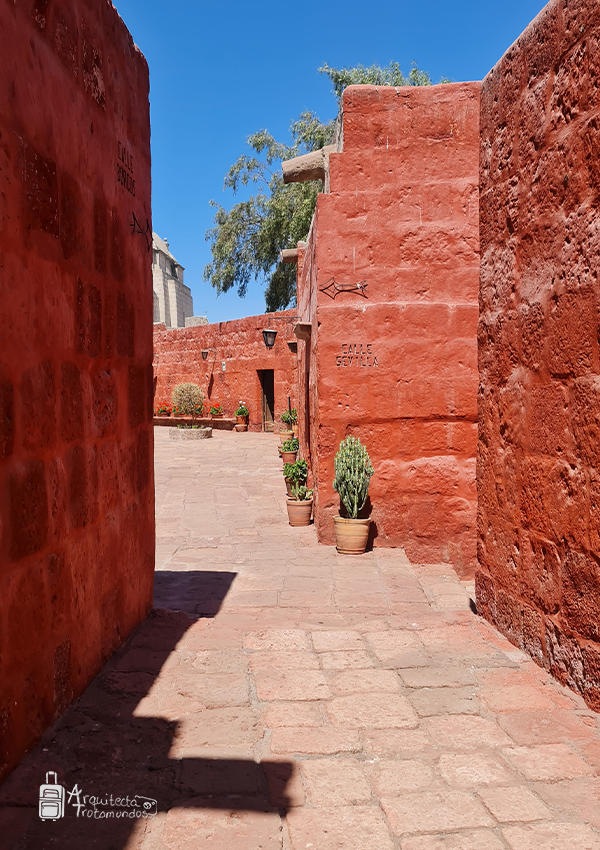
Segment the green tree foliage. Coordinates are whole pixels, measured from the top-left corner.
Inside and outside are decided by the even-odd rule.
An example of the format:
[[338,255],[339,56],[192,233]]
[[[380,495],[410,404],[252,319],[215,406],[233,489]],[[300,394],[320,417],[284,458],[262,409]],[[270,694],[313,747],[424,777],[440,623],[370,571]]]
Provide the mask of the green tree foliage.
[[[314,113],[306,111],[291,126],[292,145],[277,142],[265,128],[250,136],[247,142],[253,153],[240,156],[226,176],[224,185],[235,194],[241,187],[254,186],[257,191],[249,199],[238,203],[229,211],[215,201],[210,202],[215,210],[214,226],[206,231],[206,240],[211,243],[212,261],[205,266],[203,278],[220,294],[236,287],[239,296],[245,297],[249,283],[255,278],[266,282],[265,296],[266,312],[281,310],[295,305],[296,287],[296,265],[279,263],[279,251],[296,247],[297,242],[307,238],[319,191],[323,188],[320,180],[284,185],[281,169],[281,162],[319,149],[333,141],[335,121],[321,122]],[[346,85],[363,84],[398,86],[432,84],[429,75],[414,66],[406,78],[396,62],[383,69],[378,66],[335,69],[325,64],[319,71],[331,79],[338,102]]]
[[[377,65],[367,67],[360,65],[353,68],[331,68],[326,64],[318,69],[319,73],[326,74],[331,80],[338,102],[340,102],[343,91],[349,85],[404,86],[427,86],[432,84],[430,76],[427,72],[419,70],[415,63],[407,77],[403,74],[398,63],[392,61],[387,67],[383,68]],[[441,82],[448,82],[445,78]]]
[[283,310],[295,300],[296,267],[292,264],[284,265],[278,262],[281,249],[295,247],[308,233],[322,181],[284,184],[280,165],[282,161],[319,149],[333,140],[334,122],[322,123],[312,112],[305,112],[291,126],[292,142],[290,146],[277,142],[269,132],[263,129],[249,137],[247,143],[256,155],[239,157],[225,178],[225,187],[236,193],[241,186],[255,185],[258,191],[248,199],[237,204],[229,211],[212,200],[211,204],[215,209],[215,226],[207,231],[206,237],[211,243],[213,259],[205,268],[204,277],[220,294],[236,286],[239,296],[245,296],[249,282],[255,277],[264,279],[267,283],[265,298],[267,311]]

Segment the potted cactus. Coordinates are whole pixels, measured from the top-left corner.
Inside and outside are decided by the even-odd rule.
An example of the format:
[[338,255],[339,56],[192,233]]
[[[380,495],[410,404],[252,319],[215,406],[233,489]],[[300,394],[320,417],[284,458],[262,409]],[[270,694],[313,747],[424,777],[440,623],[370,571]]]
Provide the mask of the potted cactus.
[[289,523],[292,527],[309,526],[311,517],[313,502],[313,491],[307,489],[304,484],[296,483],[291,486],[292,492],[291,497],[286,499]]
[[367,451],[358,438],[350,436],[341,442],[334,461],[335,477],[333,483],[334,489],[339,495],[348,517],[334,516],[334,521],[337,551],[341,553],[356,554],[364,553],[368,538],[370,523],[370,518],[359,518],[358,514],[366,502],[370,480],[374,471]]

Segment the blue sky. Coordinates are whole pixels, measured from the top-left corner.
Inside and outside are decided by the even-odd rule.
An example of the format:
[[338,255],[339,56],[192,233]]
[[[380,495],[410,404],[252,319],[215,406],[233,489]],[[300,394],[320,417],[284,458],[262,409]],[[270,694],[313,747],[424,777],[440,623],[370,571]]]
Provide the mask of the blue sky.
[[230,208],[238,198],[223,190],[224,175],[239,155],[248,151],[244,140],[253,132],[264,127],[284,142],[289,140],[289,124],[302,110],[311,109],[322,119],[334,118],[337,110],[329,79],[316,71],[323,63],[336,67],[398,62],[406,74],[414,61],[436,81],[444,75],[455,81],[481,80],[545,4],[542,0],[434,0],[420,3],[401,0],[343,4],[309,0],[300,4],[222,0],[114,0],[116,7],[149,62],[151,87],[153,226],[185,269],[185,281],[192,289],[195,313],[215,322],[264,312],[263,285],[251,283],[247,297],[241,300],[233,290],[219,296],[202,279],[204,265],[212,259],[204,231],[212,225],[211,198]]

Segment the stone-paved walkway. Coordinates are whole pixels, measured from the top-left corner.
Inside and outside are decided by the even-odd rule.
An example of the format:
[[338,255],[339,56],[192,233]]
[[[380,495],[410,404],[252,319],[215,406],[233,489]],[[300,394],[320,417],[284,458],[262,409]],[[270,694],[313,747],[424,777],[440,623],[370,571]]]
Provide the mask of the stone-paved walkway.
[[[360,557],[343,556],[316,543],[314,530],[288,527],[275,435],[216,432],[212,440],[197,442],[169,441],[167,428],[156,429],[157,562],[156,610],[0,789],[0,846],[8,848],[80,848],[164,850],[467,850],[600,850],[600,719],[470,610],[469,591],[445,565],[411,565],[400,550],[377,550]],[[78,819],[71,800],[63,821],[41,822],[37,812],[38,787],[50,769],[69,790],[107,798],[140,796],[157,800],[158,815],[151,818],[102,818],[109,805],[87,802]]]

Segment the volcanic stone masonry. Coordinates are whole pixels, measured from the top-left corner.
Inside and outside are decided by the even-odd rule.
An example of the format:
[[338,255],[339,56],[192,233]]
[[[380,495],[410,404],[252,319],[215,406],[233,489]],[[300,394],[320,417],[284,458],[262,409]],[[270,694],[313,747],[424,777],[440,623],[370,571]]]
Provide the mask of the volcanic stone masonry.
[[478,569],[476,580],[478,610],[562,682],[581,692],[589,705],[600,711],[600,382],[598,257],[600,249],[600,6],[596,2],[552,0],[483,81],[481,111],[481,254],[479,344]]
[[[479,82],[415,88],[351,86],[343,94],[343,124],[337,151],[325,150],[327,193],[320,194],[308,244],[298,248],[298,310],[309,340],[299,342],[300,436],[305,454],[309,457],[316,487],[315,522],[321,542],[333,543],[333,515],[339,511],[339,499],[332,489],[334,456],[341,440],[349,434],[357,435],[367,447],[376,472],[371,481],[370,494],[375,545],[402,546],[413,561],[429,562],[448,561],[464,576],[472,576],[475,568],[476,518],[475,460],[477,431],[477,364],[476,341],[479,259],[478,222]],[[292,179],[301,179],[300,157]]]
[[149,611],[152,599],[154,546],[152,395],[152,322],[149,82],[147,65],[111,3],[104,0],[11,1],[0,0],[0,335],[0,670],[0,781],[72,699],[81,693],[107,659]]
[[[280,427],[279,415],[288,408],[288,397],[293,408],[297,406],[297,340],[292,331],[295,324],[294,311],[281,311],[274,316],[269,314],[225,322],[168,330],[164,325],[155,324],[154,332],[155,407],[163,403],[170,404],[173,388],[180,382],[191,382],[200,386],[208,403],[221,403],[226,417],[233,417],[241,400],[249,407],[249,431],[269,430]],[[273,348],[269,349],[265,346],[262,329],[270,325],[277,333]]]

